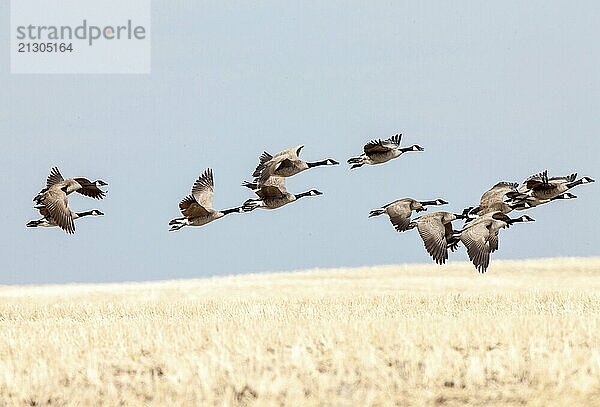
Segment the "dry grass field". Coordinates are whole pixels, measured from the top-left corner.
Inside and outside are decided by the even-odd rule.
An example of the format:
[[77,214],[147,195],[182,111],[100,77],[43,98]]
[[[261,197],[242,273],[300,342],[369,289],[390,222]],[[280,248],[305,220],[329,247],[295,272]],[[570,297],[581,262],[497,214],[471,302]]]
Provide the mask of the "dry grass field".
[[479,276],[467,263],[452,263],[448,266],[412,265],[237,276],[196,280],[121,284],[18,287],[0,286],[0,405],[170,405],[334,405],[339,406],[394,405],[600,405],[600,258],[523,261],[494,261],[487,274]]

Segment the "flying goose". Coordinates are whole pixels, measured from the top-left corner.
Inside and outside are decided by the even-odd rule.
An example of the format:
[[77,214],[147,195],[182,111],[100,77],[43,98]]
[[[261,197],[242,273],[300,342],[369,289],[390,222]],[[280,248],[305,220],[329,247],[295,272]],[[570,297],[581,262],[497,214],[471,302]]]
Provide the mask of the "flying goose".
[[448,242],[455,233],[452,227],[452,221],[466,218],[466,214],[457,214],[442,211],[426,214],[414,219],[409,225],[408,229],[412,229],[416,227],[423,242],[426,250],[437,264],[444,264],[448,258]]
[[518,183],[506,182],[499,182],[481,195],[479,206],[475,207],[471,212],[471,214],[482,215],[493,212],[499,211],[505,214],[510,213],[514,208],[503,200],[508,194],[517,192]]
[[410,198],[402,198],[381,207],[370,212],[369,217],[379,216],[385,213],[389,216],[390,221],[397,231],[400,232],[406,231],[409,227],[411,215],[413,210],[417,212],[425,211],[427,210],[426,206],[435,205],[444,205],[449,203],[441,199],[439,199],[428,201],[420,201]]
[[67,195],[73,192],[77,192],[85,196],[97,199],[103,199],[107,193],[98,187],[109,185],[100,179],[93,182],[83,177],[79,177],[64,179],[57,167],[53,167],[47,178],[46,185],[34,198],[33,201],[39,205],[43,205],[44,196],[51,188],[62,189]]
[[[43,206],[39,206],[38,209],[42,218],[28,222],[25,227],[54,227],[58,226],[57,222],[53,219],[49,212],[47,208]],[[75,220],[87,216],[100,216],[105,214],[95,208],[93,210],[81,212],[72,212],[71,215],[72,219]]]
[[541,205],[556,200],[565,200],[574,199],[578,197],[570,192],[566,192],[551,198],[540,198],[533,196],[522,196],[510,202],[512,208],[519,211],[527,209]]
[[244,212],[249,212],[257,208],[268,209],[275,209],[297,200],[303,197],[322,195],[322,192],[314,189],[298,194],[289,193],[286,189],[285,184],[285,178],[280,176],[271,176],[265,182],[261,184],[257,182],[243,182],[242,185],[252,189],[260,199],[249,199],[245,201],[242,207]]
[[186,197],[178,204],[183,217],[174,219],[169,222],[170,231],[176,231],[186,226],[201,226],[234,212],[242,212],[241,207],[232,208],[220,211],[213,209],[214,182],[212,169],[207,168],[198,178],[193,185],[191,190],[191,194]]
[[381,164],[398,157],[402,154],[409,151],[423,151],[425,149],[415,144],[409,147],[400,148],[402,134],[397,134],[385,140],[380,139],[371,141],[364,146],[364,153],[357,157],[353,157],[347,160],[348,164],[351,164],[351,169],[358,168],[366,164],[371,165]]
[[498,249],[498,233],[501,228],[508,227],[514,223],[535,221],[531,217],[524,215],[518,218],[512,219],[500,211],[495,211],[483,215],[471,222],[466,224],[463,230],[455,234],[466,247],[469,258],[480,273],[485,273],[489,265],[490,258],[490,254]]
[[269,177],[273,176],[290,177],[310,168],[327,165],[336,165],[340,163],[332,159],[328,159],[312,162],[307,162],[299,158],[303,145],[300,145],[295,147],[282,151],[274,155],[272,155],[265,151],[262,154],[259,158],[259,163],[254,172],[253,177],[257,178],[260,184],[266,182]]
[[107,194],[98,187],[108,185],[108,184],[101,180],[91,182],[87,179],[82,177],[64,179],[57,167],[54,167],[47,178],[46,187],[40,191],[33,201],[39,206],[43,206],[57,225],[67,233],[72,234],[75,230],[73,219],[73,214],[68,205],[68,194],[75,192],[81,193],[83,195],[97,199],[101,199]]
[[547,170],[537,174],[531,176],[519,187],[517,191],[508,195],[514,203],[527,203],[533,206],[549,202],[555,199],[571,199],[570,195],[564,195],[565,192],[578,185],[595,182],[592,178],[585,176],[577,180],[577,172],[567,176],[553,177],[549,178]]

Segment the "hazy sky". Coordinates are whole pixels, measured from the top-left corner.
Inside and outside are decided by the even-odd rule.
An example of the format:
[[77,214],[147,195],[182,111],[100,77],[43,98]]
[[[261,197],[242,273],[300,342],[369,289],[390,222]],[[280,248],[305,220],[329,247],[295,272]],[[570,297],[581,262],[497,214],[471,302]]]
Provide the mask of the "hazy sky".
[[[546,168],[558,176],[575,171],[599,179],[600,119],[600,4],[596,2],[368,2],[177,2],[152,0],[152,75],[10,75],[8,58],[9,2],[0,4],[1,33],[0,104],[2,215],[0,284],[188,278],[250,272],[431,261],[416,231],[398,234],[384,217],[368,219],[369,211],[402,196],[420,199],[444,198],[451,203],[445,209],[457,211],[477,202],[482,192],[498,181],[517,181]],[[252,196],[239,182],[249,178],[262,150],[273,152],[303,143],[305,160],[335,158],[344,165],[314,169],[288,179],[288,189],[294,193],[317,187],[325,195],[306,198],[277,210],[231,215],[205,226],[168,233],[168,220],[179,216],[178,205],[202,170],[211,166],[215,175],[215,208],[229,208]],[[500,250],[492,259],[556,256],[600,256],[597,216],[587,215],[600,203],[600,182],[575,188],[576,200],[556,202],[529,212],[538,221],[501,231]],[[101,209],[106,216],[78,220],[74,237],[56,229],[25,229],[26,221],[38,218],[31,202],[54,164],[66,175],[100,178],[110,183],[108,197],[100,202],[73,194],[70,203],[74,210]],[[425,152],[409,154],[383,165],[350,171],[344,160],[359,153],[368,139],[385,138],[397,132],[404,133],[403,143],[423,145]],[[451,260],[466,260],[463,247]]]

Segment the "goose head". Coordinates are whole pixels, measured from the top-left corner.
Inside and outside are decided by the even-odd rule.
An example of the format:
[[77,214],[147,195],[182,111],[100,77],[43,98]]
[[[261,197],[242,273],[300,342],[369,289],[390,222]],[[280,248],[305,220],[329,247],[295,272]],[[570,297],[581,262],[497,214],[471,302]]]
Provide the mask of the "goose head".
[[107,183],[102,180],[97,180],[92,184],[97,187],[103,186],[107,186],[109,184]]
[[326,165],[337,165],[340,163],[335,160],[331,159],[326,159],[325,162]]
[[448,202],[444,200],[441,199],[437,199],[433,202],[435,202],[435,205],[440,206],[440,205],[444,205],[448,204]]
[[595,180],[589,177],[585,176],[581,178],[581,182],[582,184],[585,183],[590,183],[595,182]]
[[513,221],[510,223],[514,223],[523,222],[521,223],[533,222],[536,220],[527,215],[523,215],[517,218],[511,220]]
[[562,199],[566,200],[569,199],[573,199],[577,198],[577,196],[571,193],[567,192],[562,194],[561,194],[555,197],[554,199]]
[[317,190],[313,189],[309,191],[308,191],[307,195],[312,196],[324,195],[323,194],[323,193]]
[[410,147],[412,151],[424,151],[424,148],[420,146],[415,144]]
[[90,211],[90,214],[93,216],[100,216],[104,215],[104,213],[96,209],[94,209]]

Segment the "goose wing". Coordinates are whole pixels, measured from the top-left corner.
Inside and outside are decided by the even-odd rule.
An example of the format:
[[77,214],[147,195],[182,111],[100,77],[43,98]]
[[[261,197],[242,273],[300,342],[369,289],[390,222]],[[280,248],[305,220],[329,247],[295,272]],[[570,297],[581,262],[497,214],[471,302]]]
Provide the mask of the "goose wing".
[[182,200],[179,204],[180,211],[185,217],[190,218],[204,217],[209,215],[209,211],[204,207],[197,202],[193,195],[189,195]]
[[374,153],[384,153],[394,149],[398,148],[400,144],[402,135],[401,134],[397,134],[385,140],[377,139],[379,140],[373,140],[368,143],[364,146],[364,153],[368,155]]
[[[464,229],[461,234],[460,239],[466,247],[469,258],[479,272],[484,273],[487,269],[489,265],[489,258],[491,250],[490,239],[490,228],[492,221],[483,217],[481,221],[473,221],[470,226]],[[497,239],[495,244],[497,248]]]
[[[59,189],[49,189],[44,195],[42,201],[43,206],[46,208],[49,215],[61,229],[70,234],[74,233],[75,229],[72,213],[68,206],[68,199],[66,193]],[[42,213],[41,209],[39,213]]]
[[447,242],[445,236],[445,227],[439,217],[430,217],[424,218],[422,217],[417,223],[417,229],[427,251],[437,264],[444,264],[448,257],[447,246]]
[[283,177],[273,176],[268,178],[266,182],[255,193],[261,198],[284,198],[287,192],[285,185],[285,181]]
[[102,199],[106,196],[106,192],[97,187],[96,185],[91,183],[88,179],[82,177],[74,178],[74,180],[83,186],[81,189],[77,190],[77,192],[85,196],[90,197],[96,199]]
[[398,232],[406,231],[408,229],[412,212],[409,202],[403,200],[399,200],[385,206],[384,206],[392,224]]
[[65,180],[64,179],[59,170],[57,167],[53,167],[50,173],[47,178],[46,187],[49,188],[56,184],[61,182]]
[[259,163],[254,171],[252,175],[254,177],[259,177],[264,168],[266,163],[273,159],[272,155],[265,151],[263,151],[263,152],[259,158]]
[[192,187],[191,194],[195,200],[197,204],[201,206],[208,212],[212,210],[213,197],[214,193],[214,182],[212,169],[207,168],[199,177],[195,182]]
[[480,207],[486,208],[495,204],[503,201],[505,195],[512,192],[517,192],[518,183],[503,182],[499,182],[487,191],[481,196],[480,203]]

